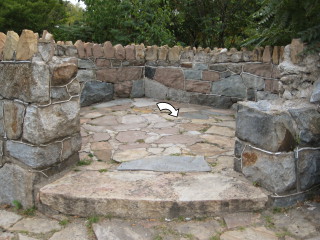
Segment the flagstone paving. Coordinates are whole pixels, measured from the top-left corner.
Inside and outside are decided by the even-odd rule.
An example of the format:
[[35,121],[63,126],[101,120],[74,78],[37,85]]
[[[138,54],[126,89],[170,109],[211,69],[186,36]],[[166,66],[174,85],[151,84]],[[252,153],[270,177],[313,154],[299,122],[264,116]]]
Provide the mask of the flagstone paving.
[[[67,177],[76,176],[80,181],[62,182],[61,186],[57,180],[56,184],[67,196],[74,186],[79,185],[78,192],[90,196],[112,191],[120,195],[125,191],[153,198],[169,198],[177,194],[187,198],[202,199],[209,198],[215,192],[209,192],[205,197],[199,188],[214,189],[221,187],[221,183],[239,188],[229,192],[221,192],[221,198],[248,191],[262,192],[247,181],[246,185],[232,184],[238,181],[246,181],[241,175],[233,171],[235,118],[232,110],[211,109],[210,107],[187,104],[173,103],[174,107],[181,110],[178,118],[168,116],[168,112],[159,112],[155,100],[142,98],[143,99],[121,99],[84,108],[81,111],[81,132],[83,145],[80,154],[81,161]],[[139,201],[132,205],[135,214],[130,218],[118,218],[110,214],[101,214],[105,216],[95,216],[79,217],[76,213],[72,216],[55,213],[44,215],[37,211],[16,210],[8,206],[0,206],[0,240],[108,240],[147,240],[226,240],[249,239],[260,240],[274,239],[281,240],[302,239],[311,240],[320,239],[320,199],[316,198],[311,202],[306,202],[287,209],[280,208],[264,209],[248,212],[223,213],[208,217],[195,217],[157,218],[156,214],[145,219],[137,219],[145,213],[139,211]],[[149,172],[139,173],[122,171],[117,173],[117,167],[123,162],[139,159],[154,158],[164,156],[203,156],[211,168],[210,173],[169,173]],[[157,189],[151,189],[145,186],[160,179],[164,180]],[[131,178],[138,182],[141,186],[134,190],[128,185]],[[89,211],[94,206],[84,202],[85,209]],[[194,186],[195,192],[190,193],[187,186]],[[118,207],[121,212],[126,202],[122,202]],[[71,201],[68,208],[73,208],[76,203]],[[57,205],[63,205],[63,201],[58,201]],[[158,193],[152,196],[152,191]],[[170,185],[170,178],[174,184]],[[93,186],[86,189],[86,185]],[[143,179],[143,175],[149,177]],[[85,176],[84,180],[79,176]],[[77,192],[71,192],[76,196]]]

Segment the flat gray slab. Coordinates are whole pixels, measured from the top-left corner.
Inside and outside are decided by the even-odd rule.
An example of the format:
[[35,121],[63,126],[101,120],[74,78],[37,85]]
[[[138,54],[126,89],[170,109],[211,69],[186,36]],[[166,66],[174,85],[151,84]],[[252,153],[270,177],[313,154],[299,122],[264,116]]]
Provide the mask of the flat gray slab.
[[203,156],[158,156],[160,157],[155,157],[135,160],[123,163],[116,169],[122,171],[141,171],[141,170],[145,171],[168,172],[207,172],[211,171],[211,168],[205,160]]
[[7,229],[17,222],[23,217],[21,216],[16,214],[8,211],[2,210],[0,210],[0,227],[6,229]]

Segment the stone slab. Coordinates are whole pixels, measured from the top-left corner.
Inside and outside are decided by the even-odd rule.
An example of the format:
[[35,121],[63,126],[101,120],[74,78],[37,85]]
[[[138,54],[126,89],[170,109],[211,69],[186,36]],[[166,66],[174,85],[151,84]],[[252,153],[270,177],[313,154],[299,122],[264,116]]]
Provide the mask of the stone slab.
[[259,220],[261,215],[258,213],[233,213],[229,214],[228,213],[225,217],[224,215],[224,220],[227,225],[228,229],[245,226],[251,225],[257,223],[258,223]]
[[78,224],[72,224],[67,226],[66,228],[59,232],[54,233],[53,236],[48,240],[60,240],[64,239],[73,240],[86,240],[89,238],[88,235],[86,226],[82,223]]
[[25,218],[20,221],[8,230],[13,231],[25,231],[38,234],[51,232],[52,231],[56,231],[61,229],[62,228],[59,224],[58,221],[41,218]]
[[10,227],[22,218],[22,216],[16,214],[8,211],[2,210],[0,210],[0,227],[6,229],[8,229]]
[[258,188],[254,187],[251,182],[241,180],[218,173],[187,173],[183,174],[179,173],[166,173],[141,171],[137,172],[119,171],[101,173],[97,171],[83,171],[79,172],[71,172],[63,177],[52,183],[47,185],[40,189],[40,201],[47,206],[62,213],[81,216],[105,215],[109,214],[116,217],[151,218],[176,217],[183,216],[187,217],[198,216],[212,216],[220,212],[248,211],[263,209],[268,199],[267,195]]
[[112,239],[113,240],[136,239],[151,240],[155,239],[154,236],[154,230],[145,228],[144,227],[140,225],[132,224],[118,220],[115,220],[111,221],[105,221],[101,223],[97,224],[93,224],[93,228],[95,235],[97,238],[97,240],[108,240]]
[[207,172],[211,171],[211,167],[208,165],[203,156],[160,156],[158,157],[140,159],[128,162],[123,163],[116,169],[123,171],[130,171],[134,170],[136,171],[143,170],[147,171],[166,172]]
[[243,229],[240,230],[228,231],[222,234],[220,237],[221,240],[244,240],[242,239],[249,240],[258,240],[256,239],[263,240],[278,240],[278,239],[277,235],[273,232],[269,230],[264,227],[260,227],[252,228],[253,227],[242,230]]

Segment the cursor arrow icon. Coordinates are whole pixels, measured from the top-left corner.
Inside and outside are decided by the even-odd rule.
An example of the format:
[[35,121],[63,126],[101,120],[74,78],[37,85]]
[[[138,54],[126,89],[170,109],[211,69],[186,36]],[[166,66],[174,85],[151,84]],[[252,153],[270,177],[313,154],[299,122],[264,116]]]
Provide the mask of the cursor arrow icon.
[[175,109],[171,104],[164,102],[159,102],[161,103],[157,103],[157,107],[158,107],[160,111],[164,110],[168,110],[172,113],[168,114],[169,115],[174,117],[178,117],[179,109]]

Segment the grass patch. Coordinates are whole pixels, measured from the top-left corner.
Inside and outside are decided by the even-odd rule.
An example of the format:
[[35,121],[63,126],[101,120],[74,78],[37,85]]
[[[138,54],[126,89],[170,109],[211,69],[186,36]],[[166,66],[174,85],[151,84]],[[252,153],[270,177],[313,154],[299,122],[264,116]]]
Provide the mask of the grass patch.
[[15,210],[19,210],[22,209],[22,205],[20,201],[16,200],[15,200],[11,203],[13,203],[14,207]]
[[140,143],[145,143],[145,140],[143,139],[139,139],[135,142]]
[[274,221],[272,217],[268,215],[267,215],[264,217],[266,222],[266,226],[269,228],[274,228],[275,226]]
[[175,154],[170,154],[170,156],[181,156],[183,154],[179,153],[173,153]]
[[91,153],[90,153],[87,155],[91,158],[95,156]]
[[98,170],[100,173],[107,172],[109,171],[106,169],[100,169]]
[[276,233],[276,236],[279,238],[284,238],[286,236],[291,236],[291,233],[287,231],[282,231],[284,232],[280,232]]
[[36,207],[33,207],[23,210],[23,215],[28,216],[34,216],[36,211]]
[[92,216],[87,219],[88,223],[88,225],[92,225],[94,223],[98,223],[100,219],[99,216]]
[[255,181],[251,184],[253,184],[253,186],[257,187],[261,187],[261,184],[259,182]]
[[163,237],[159,235],[158,235],[154,237],[153,240],[163,240]]
[[65,226],[70,222],[66,219],[59,221],[59,225],[64,226]]
[[276,207],[275,206],[272,210],[273,214],[285,213],[287,210],[286,208]]
[[77,164],[77,166],[86,166],[91,164],[92,162],[92,160],[84,159],[80,160]]
[[211,237],[210,240],[220,240],[220,233],[216,234],[216,235]]

